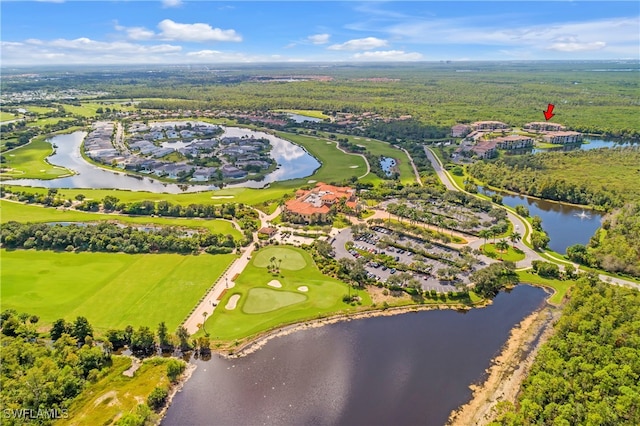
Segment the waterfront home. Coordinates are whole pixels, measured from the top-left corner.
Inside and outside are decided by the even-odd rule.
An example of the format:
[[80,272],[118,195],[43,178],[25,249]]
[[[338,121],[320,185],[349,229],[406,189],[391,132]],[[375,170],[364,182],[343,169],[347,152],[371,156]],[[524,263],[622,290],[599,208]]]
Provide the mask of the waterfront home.
[[470,151],[474,153],[477,158],[482,159],[486,159],[495,157],[497,153],[497,144],[494,139],[487,141],[482,141],[478,142],[475,146],[471,147]]
[[559,131],[557,132],[550,132],[544,135],[543,138],[545,141],[554,144],[576,144],[582,142],[582,134],[578,132],[570,131]]
[[558,123],[546,122],[531,122],[525,124],[523,128],[529,131],[539,132],[556,131],[560,131],[565,129],[565,127]]
[[480,121],[472,123],[471,127],[475,130],[491,131],[500,130],[505,130],[509,128],[507,124],[497,121]]
[[245,171],[237,168],[237,167],[228,164],[223,166],[220,169],[222,173],[224,178],[242,178],[246,177],[248,173]]
[[533,138],[527,136],[515,135],[508,135],[510,136],[499,137],[494,139],[495,142],[498,149],[503,149],[508,150],[528,148],[533,147],[534,143]]

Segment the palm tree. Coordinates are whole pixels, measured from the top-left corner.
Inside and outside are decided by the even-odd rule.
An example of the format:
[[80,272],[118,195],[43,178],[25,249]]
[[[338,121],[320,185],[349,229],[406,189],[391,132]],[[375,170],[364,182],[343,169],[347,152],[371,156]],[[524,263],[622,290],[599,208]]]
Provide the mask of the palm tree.
[[498,250],[503,253],[507,251],[509,247],[509,245],[506,239],[502,239],[495,244],[497,250]]
[[487,239],[491,237],[491,231],[487,229],[483,229],[479,231],[478,234],[479,237],[484,239],[484,243],[486,246],[487,242]]
[[509,238],[515,249],[515,244],[522,238],[521,234],[517,232],[512,232],[509,236]]
[[206,334],[205,323],[206,325],[206,317],[208,316],[208,312],[204,311],[202,314],[203,316],[203,322],[202,327]]

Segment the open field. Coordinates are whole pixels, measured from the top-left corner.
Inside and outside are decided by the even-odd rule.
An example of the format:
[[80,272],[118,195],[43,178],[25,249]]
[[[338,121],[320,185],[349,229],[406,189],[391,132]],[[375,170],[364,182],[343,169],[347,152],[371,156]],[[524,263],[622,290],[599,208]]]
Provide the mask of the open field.
[[175,329],[236,255],[199,255],[155,254],[131,255],[120,253],[63,253],[46,251],[20,250],[10,251],[2,250],[1,288],[0,293],[4,309],[15,309],[20,312],[30,312],[39,316],[44,325],[60,318],[72,320],[79,316],[85,316],[98,332],[103,332],[110,328],[123,328],[128,325],[136,327],[144,325],[155,329],[161,321],[165,321],[170,331]]
[[53,179],[64,175],[73,174],[70,170],[57,166],[53,166],[45,160],[54,150],[51,143],[45,141],[46,136],[38,136],[30,143],[4,154],[6,161],[2,166],[13,169],[7,172],[2,173],[1,177],[20,178]]
[[[243,273],[236,280],[236,285],[226,293],[211,317],[206,322],[206,329],[211,335],[212,340],[230,341],[243,338],[263,332],[275,327],[314,318],[324,314],[356,311],[359,308],[344,303],[341,298],[349,292],[346,284],[321,274],[308,253],[298,248],[281,246],[265,248],[258,251]],[[271,257],[282,258],[279,275],[268,273],[266,266],[255,266],[264,264],[263,260]],[[223,309],[233,294],[241,296],[236,307],[231,310]],[[371,306],[370,296],[364,291],[358,291],[364,306]],[[267,285],[272,280],[277,280],[282,284],[279,289]],[[309,287],[307,292],[299,290],[301,286]],[[304,261],[304,266],[300,269],[293,269],[300,267],[300,261]]]
[[554,294],[548,299],[548,302],[555,305],[560,305],[567,292],[576,282],[572,280],[568,280],[548,279],[527,271],[517,271],[521,283],[527,283],[551,288],[555,290]]
[[8,121],[13,120],[17,118],[13,113],[6,112],[4,111],[0,111],[0,122]]
[[25,222],[97,222],[116,221],[120,223],[134,225],[149,225],[178,226],[196,229],[206,229],[213,233],[230,234],[236,239],[242,238],[241,233],[229,221],[218,219],[167,218],[144,216],[134,216],[115,214],[93,213],[71,210],[62,210],[34,205],[27,205],[0,199],[0,223],[5,223],[10,221]]
[[146,402],[148,396],[156,386],[166,387],[169,383],[166,372],[168,359],[152,358],[144,361],[133,377],[128,377],[122,374],[133,364],[131,358],[117,356],[113,358],[113,363],[108,374],[96,382],[91,384],[81,392],[79,396],[74,399],[69,408],[69,414],[67,419],[58,420],[55,424],[80,426],[109,425],[124,413],[135,413],[138,405],[142,401]]

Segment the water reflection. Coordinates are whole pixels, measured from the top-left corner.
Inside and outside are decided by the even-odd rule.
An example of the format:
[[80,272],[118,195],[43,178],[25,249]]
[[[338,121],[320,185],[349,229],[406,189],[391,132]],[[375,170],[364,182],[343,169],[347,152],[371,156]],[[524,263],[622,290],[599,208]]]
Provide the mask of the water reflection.
[[[207,190],[218,189],[215,185],[204,185],[165,183],[150,177],[131,176],[124,173],[103,169],[90,164],[80,155],[80,147],[87,132],[75,132],[71,134],[54,136],[49,141],[56,146],[55,153],[47,159],[51,164],[67,168],[78,173],[72,176],[50,180],[30,179],[5,180],[4,183],[25,186],[33,186],[49,188],[92,188],[174,193],[203,191]],[[272,182],[305,177],[311,175],[321,165],[318,161],[299,146],[270,134],[240,128],[226,127],[223,136],[234,137],[245,137],[265,138],[269,140],[272,145],[271,155],[278,164],[278,168],[259,181],[248,181],[235,184],[226,185],[226,187],[242,187],[261,188]],[[173,147],[179,147],[174,142]]]
[[[503,204],[512,207],[523,205],[528,208],[531,216],[539,216],[542,220],[542,226],[550,238],[549,248],[559,253],[566,253],[566,248],[574,244],[587,244],[594,233],[601,225],[603,213],[595,211],[586,212],[583,208],[564,204],[531,198],[523,195],[517,195],[501,193]],[[496,192],[479,187],[480,191],[488,195],[494,194]]]
[[361,425],[384,424],[391,425],[422,424],[427,425],[444,424],[449,413],[471,397],[469,385],[482,379],[491,359],[498,353],[514,325],[540,306],[545,296],[543,289],[520,285],[509,294],[499,293],[492,305],[483,309],[475,309],[463,315],[451,310],[421,312],[390,317],[379,317],[353,321],[298,332],[271,341],[259,351],[244,358],[229,360],[214,356],[209,362],[195,361],[198,368],[173,401],[162,424],[167,426],[216,424],[227,425],[325,425],[338,424]]

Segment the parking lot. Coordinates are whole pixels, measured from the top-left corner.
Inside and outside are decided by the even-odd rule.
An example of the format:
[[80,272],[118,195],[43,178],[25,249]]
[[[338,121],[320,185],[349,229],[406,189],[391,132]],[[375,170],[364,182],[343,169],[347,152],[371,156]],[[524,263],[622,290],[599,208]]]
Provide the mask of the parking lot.
[[[332,245],[338,259],[345,257],[355,259],[361,257],[361,252],[369,252],[373,254],[385,254],[394,258],[396,262],[408,265],[414,262],[416,254],[410,250],[391,247],[381,248],[376,245],[385,234],[383,230],[370,230],[370,235],[353,240],[353,234],[349,228],[338,233],[332,241]],[[435,290],[439,292],[456,291],[455,286],[449,282],[441,281],[435,277],[435,273],[438,269],[448,267],[446,263],[427,258],[422,261],[428,265],[432,265],[431,273],[427,274],[410,271],[414,278],[420,282],[423,290]],[[396,270],[374,262],[368,262],[365,267],[371,277],[384,284],[392,274],[396,274]],[[345,246],[348,241],[354,242],[354,249],[347,250]],[[407,243],[416,244],[416,242],[405,239],[397,242],[403,245]],[[434,246],[428,251],[436,250],[445,252],[444,248]],[[468,275],[459,274],[464,281],[468,281]]]

